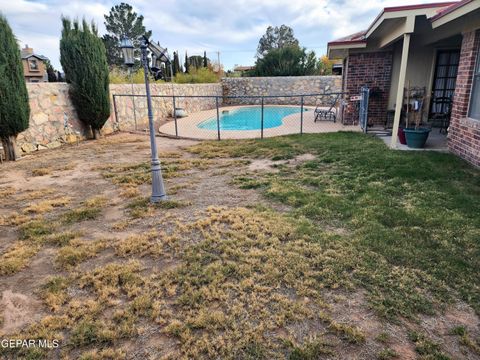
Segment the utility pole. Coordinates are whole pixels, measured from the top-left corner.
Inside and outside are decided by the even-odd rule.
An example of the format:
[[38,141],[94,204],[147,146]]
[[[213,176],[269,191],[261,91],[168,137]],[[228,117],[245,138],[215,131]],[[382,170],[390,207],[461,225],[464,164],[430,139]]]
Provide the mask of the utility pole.
[[217,51],[217,55],[218,67],[218,73],[220,74],[221,69],[220,56],[220,51]]

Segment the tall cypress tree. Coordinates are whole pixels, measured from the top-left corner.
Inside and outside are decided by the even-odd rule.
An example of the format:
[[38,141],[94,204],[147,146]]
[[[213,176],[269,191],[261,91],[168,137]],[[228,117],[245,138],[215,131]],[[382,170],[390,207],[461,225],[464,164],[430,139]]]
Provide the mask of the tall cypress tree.
[[185,73],[189,73],[190,68],[190,64],[187,52],[186,50],[185,55]]
[[5,17],[0,14],[0,54],[0,136],[5,152],[5,159],[13,161],[17,159],[16,146],[16,138],[19,133],[27,129],[29,125],[29,121],[30,109],[28,99],[28,93],[25,82],[22,62],[19,48],[13,33]]
[[208,66],[208,59],[206,55],[206,51],[204,51],[203,60],[203,67],[207,68]]
[[92,22],[91,29],[84,19],[81,26],[78,21],[71,22],[68,18],[62,18],[63,27],[60,45],[61,64],[65,72],[66,80],[70,85],[70,92],[72,100],[80,120],[91,128],[94,138],[97,139],[100,135],[100,130],[103,126],[110,115],[109,82],[109,72],[107,62],[105,46],[102,41],[98,36],[96,27]]
[[173,57],[173,75],[175,76],[176,74],[180,72],[179,64],[178,53],[176,52],[174,52]]

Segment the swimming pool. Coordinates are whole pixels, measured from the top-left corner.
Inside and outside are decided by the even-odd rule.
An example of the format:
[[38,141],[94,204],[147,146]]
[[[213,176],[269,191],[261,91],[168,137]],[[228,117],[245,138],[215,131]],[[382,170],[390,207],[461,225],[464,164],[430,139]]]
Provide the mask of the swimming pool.
[[[220,130],[257,130],[261,129],[261,106],[253,106],[237,109],[220,111]],[[282,125],[282,119],[289,115],[302,112],[300,107],[266,106],[264,109],[263,128],[265,129],[277,127]],[[217,117],[212,117],[198,124],[197,127],[201,129],[212,130],[217,130]],[[303,111],[309,111],[305,107]]]

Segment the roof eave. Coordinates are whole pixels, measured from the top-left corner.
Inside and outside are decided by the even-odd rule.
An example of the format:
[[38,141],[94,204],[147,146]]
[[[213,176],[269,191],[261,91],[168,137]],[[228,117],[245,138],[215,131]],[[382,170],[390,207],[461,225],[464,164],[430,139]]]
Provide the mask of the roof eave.
[[448,8],[434,16],[430,18],[432,24],[432,28],[437,28],[449,22],[467,14],[480,8],[480,1],[476,0],[464,0]]

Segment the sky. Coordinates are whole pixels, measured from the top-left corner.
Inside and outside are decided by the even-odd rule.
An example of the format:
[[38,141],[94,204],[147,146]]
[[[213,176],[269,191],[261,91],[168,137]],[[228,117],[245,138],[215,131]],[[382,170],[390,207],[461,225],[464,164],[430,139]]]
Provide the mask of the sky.
[[[236,65],[254,65],[258,41],[269,25],[278,26],[285,24],[293,28],[295,35],[300,40],[300,45],[315,51],[318,56],[325,54],[328,41],[365,29],[384,7],[433,2],[438,0],[262,0],[128,0],[124,1],[130,4],[138,14],[143,14],[146,28],[153,31],[152,38],[163,46],[168,48],[169,52],[178,51],[183,59],[186,49],[189,55],[201,55],[205,50],[210,59],[216,61],[219,51],[220,61],[226,70],[231,69]],[[27,44],[34,49],[36,53],[47,56],[55,68],[60,69],[59,50],[59,42],[61,30],[61,15],[73,18],[92,20],[98,25],[100,35],[105,33],[104,18],[112,6],[122,1],[103,0],[0,0],[0,11],[8,20],[21,46]]]

